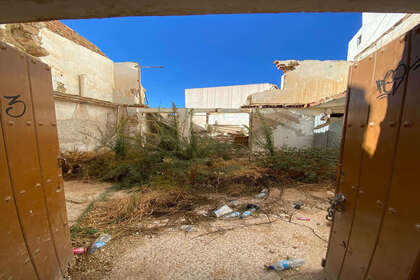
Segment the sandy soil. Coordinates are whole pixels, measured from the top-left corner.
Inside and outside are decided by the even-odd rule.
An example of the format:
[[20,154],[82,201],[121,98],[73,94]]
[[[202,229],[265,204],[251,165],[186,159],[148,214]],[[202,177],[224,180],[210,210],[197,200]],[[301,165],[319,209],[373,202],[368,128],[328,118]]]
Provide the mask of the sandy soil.
[[[320,260],[325,256],[330,228],[325,219],[328,197],[332,196],[331,187],[326,185],[304,185],[300,187],[286,188],[281,198],[274,190],[266,200],[259,200],[252,197],[242,197],[239,203],[256,203],[263,206],[257,214],[247,219],[227,220],[213,219],[193,225],[193,230],[187,233],[178,226],[168,228],[155,234],[139,231],[129,235],[115,237],[106,247],[92,255],[76,256],[75,266],[79,265],[84,267],[71,274],[71,279],[288,279],[317,280],[324,279]],[[306,263],[301,267],[294,270],[278,272],[266,270],[264,266],[288,258],[303,258]],[[305,202],[305,206],[299,210],[293,209],[293,203],[297,201]],[[163,217],[161,220],[155,219],[152,224],[166,223]],[[269,214],[264,214],[264,207],[271,207]],[[310,218],[310,221],[299,221],[299,217]],[[105,190],[98,185],[91,188]]]
[[65,196],[69,226],[73,225],[77,219],[83,212],[88,206],[91,202],[95,200],[103,194],[111,185],[107,183],[94,182],[74,181],[65,181],[64,184]]

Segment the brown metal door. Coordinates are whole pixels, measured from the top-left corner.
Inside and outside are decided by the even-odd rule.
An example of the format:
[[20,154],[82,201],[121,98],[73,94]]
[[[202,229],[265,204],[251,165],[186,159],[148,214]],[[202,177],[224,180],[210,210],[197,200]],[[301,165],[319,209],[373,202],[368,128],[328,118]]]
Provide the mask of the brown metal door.
[[31,93],[37,142],[40,164],[42,180],[42,184],[44,191],[50,224],[55,247],[63,272],[66,268],[66,264],[70,261],[71,256],[71,247],[65,202],[63,184],[61,170],[58,165],[59,147],[58,142],[55,113],[55,106],[52,93],[52,88],[50,68],[44,64],[32,59],[28,59],[28,70],[31,89]]
[[0,122],[0,214],[0,223],[1,227],[0,232],[0,279],[11,279],[10,276],[14,279],[36,279],[37,277],[31,262],[23,236],[21,229],[20,224],[16,210],[16,206],[12,187],[10,181],[6,155],[3,140],[2,128]]
[[327,258],[326,267],[328,279],[338,279],[339,272],[343,261],[348,242],[356,202],[359,183],[360,171],[360,163],[362,155],[362,149],[361,145],[368,116],[369,107],[365,99],[365,94],[370,88],[374,66],[372,62],[374,55],[352,66],[349,86],[348,107],[346,118],[346,132],[342,154],[342,164],[337,192],[345,194],[346,199],[345,212],[335,212],[334,223],[332,227]]
[[362,143],[363,154],[362,158],[359,191],[354,220],[347,250],[340,278],[352,280],[363,279],[367,271],[370,258],[374,250],[381,223],[384,206],[390,184],[398,130],[405,85],[405,78],[393,94],[382,95],[383,89],[380,85],[378,90],[376,81],[387,80],[389,71],[397,68],[400,63],[407,63],[408,51],[405,47],[405,40],[398,39],[384,47],[377,52],[375,62],[374,81],[365,96],[370,108],[369,117]]
[[[400,37],[352,67],[352,74],[349,90],[346,133],[344,137],[342,171],[337,190],[346,196],[345,211],[336,213],[331,235],[327,257],[326,269],[328,279],[353,280],[372,279],[414,279],[419,272],[420,228],[420,217],[418,168],[420,161],[420,149],[417,145],[420,141],[420,74],[420,30],[418,26],[412,33]],[[358,99],[363,102],[355,104]]]
[[[62,279],[62,274],[59,263],[64,269],[70,257],[69,237],[61,179],[57,164],[58,147],[55,123],[54,105],[52,101],[51,76],[47,65],[32,59],[8,46],[0,45],[0,82],[1,122],[4,145],[4,153],[7,160],[7,166],[17,212],[24,239],[34,270],[37,274],[39,279]],[[19,279],[19,270],[14,271],[13,278]],[[10,263],[15,265],[19,263],[17,259],[11,258]]]
[[420,249],[420,184],[419,177],[420,155],[420,74],[420,27],[411,33],[411,53],[409,62],[401,61],[399,68],[405,68],[407,75],[407,88],[400,129],[389,197],[380,236],[368,275],[368,279],[408,279],[411,271],[415,273],[412,266],[418,258]]

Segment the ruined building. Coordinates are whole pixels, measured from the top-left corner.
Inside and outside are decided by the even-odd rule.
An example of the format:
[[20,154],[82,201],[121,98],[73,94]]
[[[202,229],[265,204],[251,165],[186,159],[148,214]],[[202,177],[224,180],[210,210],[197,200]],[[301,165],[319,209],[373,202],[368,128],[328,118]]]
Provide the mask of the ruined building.
[[[65,151],[73,150],[86,151],[94,150],[101,130],[103,132],[115,123],[118,115],[125,114],[137,115],[135,107],[144,105],[145,97],[145,90],[141,84],[141,76],[140,67],[137,62],[114,62],[105,55],[100,49],[64,24],[59,21],[50,21],[34,23],[10,24],[0,25],[0,40],[39,59],[51,67],[60,150]],[[127,106],[134,106],[134,108],[127,108]]]

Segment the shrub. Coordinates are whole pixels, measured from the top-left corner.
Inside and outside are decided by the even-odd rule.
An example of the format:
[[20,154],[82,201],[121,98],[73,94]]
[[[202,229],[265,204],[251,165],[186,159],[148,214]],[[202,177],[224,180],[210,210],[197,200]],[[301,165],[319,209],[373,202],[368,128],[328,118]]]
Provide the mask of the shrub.
[[318,182],[324,180],[334,180],[336,175],[336,170],[338,162],[338,156],[339,152],[338,149],[303,148],[293,148],[283,147],[271,156],[264,157],[261,161],[263,166],[276,170],[289,173],[290,178],[305,182]]

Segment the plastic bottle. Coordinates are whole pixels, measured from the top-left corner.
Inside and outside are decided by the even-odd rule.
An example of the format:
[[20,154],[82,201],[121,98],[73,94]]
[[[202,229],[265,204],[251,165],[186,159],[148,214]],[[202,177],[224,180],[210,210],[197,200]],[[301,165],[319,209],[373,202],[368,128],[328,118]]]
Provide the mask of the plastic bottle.
[[230,206],[224,205],[218,209],[214,211],[215,216],[219,218],[220,217],[228,214],[234,211],[229,207]]
[[240,216],[241,219],[251,216],[254,211],[255,213],[256,209],[254,208],[252,208],[248,210],[243,212]]
[[238,217],[240,216],[240,212],[234,211],[236,212],[233,212],[224,216],[223,215],[223,219],[233,218]]
[[283,260],[276,263],[268,267],[269,270],[275,270],[280,271],[295,268],[303,265],[304,264],[304,260],[302,259],[296,259],[292,260]]
[[89,251],[90,254],[94,253],[96,250],[105,246],[107,242],[109,242],[111,239],[111,235],[107,234],[103,234],[99,236],[92,245]]

